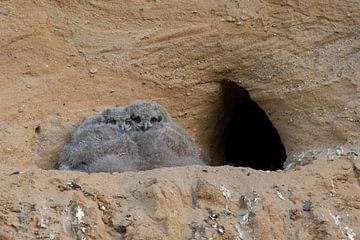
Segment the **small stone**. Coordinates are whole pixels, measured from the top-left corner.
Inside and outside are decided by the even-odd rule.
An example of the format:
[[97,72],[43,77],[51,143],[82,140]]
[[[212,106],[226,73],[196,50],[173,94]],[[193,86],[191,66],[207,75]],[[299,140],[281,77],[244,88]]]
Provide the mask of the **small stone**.
[[240,15],[240,19],[243,21],[245,21],[249,18],[247,17],[242,15],[241,17]]
[[48,233],[50,234],[46,237],[50,240],[54,240],[55,238],[55,234],[53,233]]
[[106,209],[107,208],[103,205],[100,205],[99,208],[100,210],[105,211]]
[[192,94],[189,92],[185,94],[188,96],[190,96]]
[[72,181],[70,182],[69,182],[63,185],[58,186],[58,188],[61,192],[65,191],[74,190],[78,191],[82,190],[80,185],[79,185],[76,183]]
[[209,218],[212,220],[214,220],[219,217],[219,215],[213,212],[211,212]]
[[282,194],[278,191],[276,193],[278,197],[282,200],[286,200]]
[[224,235],[225,234],[225,230],[224,226],[220,225],[219,225],[217,229],[217,230],[220,235]]
[[78,222],[79,223],[83,222],[82,221],[82,219],[85,215],[84,212],[81,207],[78,206],[76,210],[75,217],[77,218]]
[[97,73],[98,69],[95,67],[91,67],[89,70],[90,76],[92,76],[92,77]]
[[234,17],[230,16],[227,16],[223,18],[222,17],[221,21],[230,22],[236,22],[236,19]]
[[41,228],[46,229],[47,228],[49,223],[49,219],[45,219],[41,218],[43,219],[38,220],[37,225],[38,228]]
[[305,202],[303,206],[303,211],[310,211],[312,208],[312,202],[309,200],[305,201]]
[[343,150],[341,147],[337,147],[339,148],[336,148],[335,152],[337,156],[342,156],[344,151]]

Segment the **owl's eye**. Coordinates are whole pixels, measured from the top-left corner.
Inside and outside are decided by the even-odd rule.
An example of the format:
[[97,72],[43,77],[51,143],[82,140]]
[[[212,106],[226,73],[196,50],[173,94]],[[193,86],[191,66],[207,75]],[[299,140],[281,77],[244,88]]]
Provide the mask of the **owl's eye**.
[[128,120],[125,120],[125,124],[128,125],[132,124],[131,123],[130,119],[126,119]]
[[132,116],[131,118],[134,122],[139,123],[141,122],[141,118],[138,116]]
[[106,119],[106,123],[109,124],[114,124],[115,125],[116,124],[116,120],[112,118],[108,118],[110,119]]
[[152,123],[158,122],[158,119],[154,117],[153,116],[150,120],[151,124]]

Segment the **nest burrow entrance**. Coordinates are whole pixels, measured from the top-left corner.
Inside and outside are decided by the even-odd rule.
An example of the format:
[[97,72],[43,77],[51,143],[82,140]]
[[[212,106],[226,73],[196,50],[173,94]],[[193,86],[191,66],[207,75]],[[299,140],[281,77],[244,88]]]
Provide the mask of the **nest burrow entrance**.
[[274,170],[283,169],[283,164],[287,157],[285,149],[278,132],[271,122],[264,110],[254,101],[250,97],[249,93],[243,88],[238,86],[235,82],[223,81],[221,88],[221,98],[220,115],[216,128],[217,131],[213,134],[213,139],[210,152],[212,162],[216,165],[222,165],[227,164],[237,166],[248,167],[259,170]]

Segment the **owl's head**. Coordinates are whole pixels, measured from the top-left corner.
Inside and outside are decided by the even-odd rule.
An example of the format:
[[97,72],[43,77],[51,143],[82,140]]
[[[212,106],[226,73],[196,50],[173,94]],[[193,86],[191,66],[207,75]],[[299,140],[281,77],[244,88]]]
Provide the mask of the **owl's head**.
[[149,129],[161,126],[162,123],[166,123],[171,121],[171,118],[165,109],[159,104],[154,101],[149,101],[141,100],[129,105],[126,110],[130,115],[131,120],[132,124],[136,130],[146,131]]
[[129,112],[124,109],[125,108],[119,107],[115,107],[117,108],[109,108],[103,111],[101,114],[103,117],[104,121],[106,124],[110,124],[116,126],[121,130],[119,131],[125,132],[130,131],[132,128],[131,120]]

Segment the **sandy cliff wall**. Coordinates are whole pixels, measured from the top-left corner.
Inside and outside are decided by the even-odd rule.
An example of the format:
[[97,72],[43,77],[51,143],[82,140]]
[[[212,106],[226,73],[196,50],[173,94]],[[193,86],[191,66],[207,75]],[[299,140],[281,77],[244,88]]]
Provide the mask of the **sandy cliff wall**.
[[[174,239],[210,237],[221,239],[341,239],[357,239],[360,234],[359,224],[359,153],[360,3],[356,1],[241,1],[94,1],[35,1],[0,1],[0,101],[0,143],[1,185],[4,192],[1,196],[0,239],[28,238],[59,239],[72,238],[105,239],[119,236],[137,239]],[[141,173],[91,175],[50,171],[56,163],[58,150],[64,146],[69,132],[85,117],[108,106],[125,105],[137,99],[153,99],[165,106],[201,149],[202,156],[211,164],[213,141],[223,129],[220,122],[228,104],[222,87],[225,80],[234,82],[248,91],[252,99],[263,108],[278,131],[288,153],[301,163],[314,163],[288,172],[268,173],[229,167],[194,167],[157,170]],[[62,191],[57,187],[73,180],[92,195],[73,189]],[[305,200],[312,200],[313,211],[302,211]],[[82,211],[85,215],[83,222],[75,215]],[[24,174],[8,176],[15,171],[24,171]],[[224,234],[219,226],[225,226]],[[230,189],[230,195],[223,189]]]

